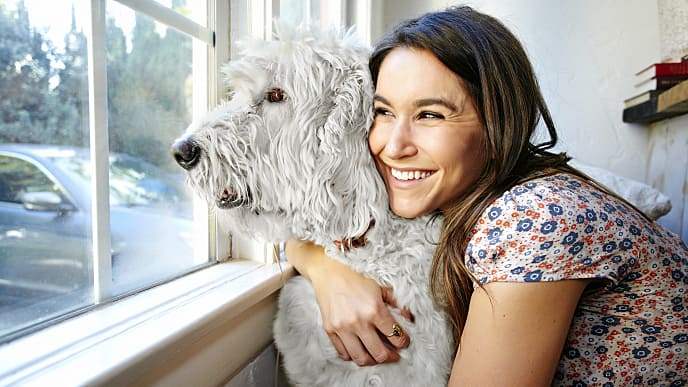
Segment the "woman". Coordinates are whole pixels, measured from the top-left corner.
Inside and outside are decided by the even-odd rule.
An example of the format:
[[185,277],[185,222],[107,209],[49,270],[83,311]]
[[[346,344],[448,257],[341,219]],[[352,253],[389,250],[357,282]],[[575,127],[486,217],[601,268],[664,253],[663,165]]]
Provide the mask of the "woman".
[[[390,208],[402,218],[437,212],[443,216],[443,231],[433,259],[432,292],[438,304],[450,313],[459,345],[449,383],[456,386],[614,385],[642,384],[681,385],[688,383],[688,316],[685,311],[688,294],[688,248],[678,237],[647,219],[635,208],[567,164],[569,157],[548,151],[557,143],[556,131],[525,52],[516,38],[497,20],[465,6],[427,14],[402,24],[382,39],[371,56],[370,67],[375,85],[375,120],[369,136],[370,147],[389,194]],[[384,289],[325,256],[318,246],[291,240],[286,249],[288,260],[314,283],[328,335],[340,355],[361,365],[397,360],[397,351],[410,343],[404,335],[383,339],[394,322],[384,304],[394,304],[393,289]],[[530,141],[541,117],[551,140],[534,146]]]

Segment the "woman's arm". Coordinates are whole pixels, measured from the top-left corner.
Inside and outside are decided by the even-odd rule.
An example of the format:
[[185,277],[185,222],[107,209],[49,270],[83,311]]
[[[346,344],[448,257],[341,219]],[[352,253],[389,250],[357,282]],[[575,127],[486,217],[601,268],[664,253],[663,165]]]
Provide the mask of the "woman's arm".
[[571,324],[576,306],[589,280],[566,280],[552,282],[522,283],[495,282],[476,289],[472,295],[466,325],[462,334],[460,347],[453,366],[449,386],[535,386],[550,386]]
[[[396,321],[388,309],[387,304],[397,307],[391,289],[382,288],[374,281],[352,270],[347,266],[327,256],[322,247],[306,241],[290,240],[285,247],[285,254],[288,260],[298,271],[312,282],[323,319],[324,327],[339,355],[346,360],[352,360],[360,366],[396,361],[400,358],[395,349],[405,348],[409,343],[409,337],[405,335],[398,337],[391,337],[387,340],[393,347],[386,345],[379,333],[388,333]],[[410,313],[404,312],[405,316],[410,317]]]

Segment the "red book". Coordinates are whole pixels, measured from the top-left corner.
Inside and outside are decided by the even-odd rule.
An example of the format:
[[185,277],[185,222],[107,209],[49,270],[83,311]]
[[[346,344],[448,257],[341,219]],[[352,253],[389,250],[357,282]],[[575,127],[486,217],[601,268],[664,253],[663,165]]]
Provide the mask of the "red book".
[[680,62],[670,62],[656,63],[649,66],[639,71],[636,76],[643,79],[647,79],[652,78],[658,76],[669,76],[688,75],[688,61],[682,61]]

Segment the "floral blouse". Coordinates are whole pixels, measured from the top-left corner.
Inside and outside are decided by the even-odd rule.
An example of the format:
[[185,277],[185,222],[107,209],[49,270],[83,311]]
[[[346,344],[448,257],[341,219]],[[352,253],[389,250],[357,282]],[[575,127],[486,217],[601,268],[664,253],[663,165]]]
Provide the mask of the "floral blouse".
[[688,386],[688,247],[678,236],[650,221],[618,199],[571,175],[558,174],[522,183],[506,192],[491,205],[478,221],[466,251],[466,265],[481,284],[492,282],[529,282],[592,278],[601,279],[600,286],[586,290],[577,307],[552,385],[579,386],[625,386],[629,385]]

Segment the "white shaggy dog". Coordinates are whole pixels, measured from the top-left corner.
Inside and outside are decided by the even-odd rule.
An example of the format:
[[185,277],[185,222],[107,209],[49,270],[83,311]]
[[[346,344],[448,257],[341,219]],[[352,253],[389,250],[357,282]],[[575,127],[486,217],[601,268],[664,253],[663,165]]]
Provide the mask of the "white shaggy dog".
[[372,83],[367,65],[369,49],[357,43],[353,35],[282,30],[277,41],[253,41],[245,45],[239,58],[230,62],[225,69],[228,100],[199,122],[191,125],[184,136],[175,143],[173,151],[179,164],[188,170],[188,180],[196,192],[218,208],[218,217],[233,232],[270,241],[283,241],[290,237],[310,240],[324,246],[329,255],[393,290],[399,305],[408,307],[415,317],[414,324],[392,311],[411,339],[409,347],[399,352],[401,359],[398,363],[362,367],[339,358],[322,325],[322,319],[310,281],[298,276],[288,281],[281,292],[274,332],[276,346],[283,354],[285,370],[292,384],[304,386],[446,386],[453,357],[452,333],[446,316],[434,308],[429,289],[429,270],[439,226],[424,218],[404,220],[390,212],[385,187],[369,152],[367,136],[372,119]]

